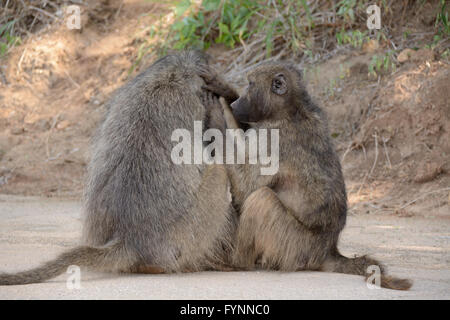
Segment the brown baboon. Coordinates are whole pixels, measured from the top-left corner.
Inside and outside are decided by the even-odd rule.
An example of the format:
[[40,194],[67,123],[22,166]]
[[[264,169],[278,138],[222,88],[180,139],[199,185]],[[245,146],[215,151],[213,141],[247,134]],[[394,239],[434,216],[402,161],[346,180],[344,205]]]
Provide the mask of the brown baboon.
[[199,164],[175,165],[171,158],[171,136],[174,129],[183,128],[192,132],[195,120],[205,120],[210,116],[201,102],[204,80],[200,76],[208,66],[208,58],[200,52],[189,51],[164,57],[117,91],[109,102],[106,115],[96,134],[93,145],[92,157],[88,170],[88,182],[85,195],[83,234],[83,245],[62,254],[54,260],[32,270],[11,274],[0,274],[0,285],[26,284],[44,281],[65,272],[69,265],[87,266],[101,271],[151,273],[191,271],[220,268],[226,265],[230,250],[235,223],[229,190],[230,185],[225,168],[219,165],[209,166]]
[[291,63],[267,63],[254,68],[248,75],[248,86],[244,94],[231,105],[232,114],[227,103],[221,99],[228,128],[236,128],[238,124],[233,117],[255,129],[279,129],[279,172],[271,176],[260,175],[260,166],[248,164],[229,166],[232,184],[232,193],[236,207],[240,212],[236,243],[233,258],[235,265],[245,268],[253,268],[258,267],[290,271],[301,270],[318,270],[360,275],[366,275],[367,269],[370,265],[378,265],[381,270],[381,287],[404,290],[410,288],[411,284],[409,280],[393,278],[385,275],[383,268],[378,261],[367,257],[348,258],[341,255],[337,247],[339,236],[346,222],[347,208],[347,199],[344,181],[338,157],[332,145],[328,131],[326,118],[322,110],[312,102],[302,82],[301,72]]

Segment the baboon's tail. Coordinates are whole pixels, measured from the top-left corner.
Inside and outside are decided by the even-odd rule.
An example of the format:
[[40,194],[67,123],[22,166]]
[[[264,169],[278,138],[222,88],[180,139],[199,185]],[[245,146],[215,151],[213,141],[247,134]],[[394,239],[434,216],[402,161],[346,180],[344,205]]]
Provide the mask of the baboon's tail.
[[14,274],[0,273],[0,285],[18,285],[43,282],[64,273],[70,265],[73,265],[89,267],[98,267],[105,263],[106,258],[111,251],[111,247],[97,248],[84,246],[80,246],[63,253],[55,259],[44,264],[36,268],[26,271],[15,273]]
[[338,253],[328,258],[322,268],[323,271],[327,271],[348,274],[360,275],[365,276],[366,280],[370,276],[372,271],[368,268],[371,266],[378,266],[380,269],[380,287],[398,290],[408,290],[412,285],[412,281],[408,279],[403,279],[389,276],[385,274],[384,266],[376,260],[366,256],[352,258],[348,258]]

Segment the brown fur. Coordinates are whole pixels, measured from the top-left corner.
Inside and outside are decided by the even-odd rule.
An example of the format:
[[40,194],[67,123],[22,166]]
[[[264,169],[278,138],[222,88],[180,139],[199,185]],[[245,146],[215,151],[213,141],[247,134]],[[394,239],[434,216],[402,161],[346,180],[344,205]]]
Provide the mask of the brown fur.
[[208,59],[199,52],[188,51],[167,56],[161,59],[116,92],[108,104],[108,111],[95,137],[88,173],[88,183],[85,196],[83,235],[83,246],[64,253],[54,260],[34,269],[14,274],[0,274],[0,285],[24,284],[44,281],[63,273],[69,265],[87,266],[98,270],[114,272],[136,272],[145,273],[178,272],[218,269],[228,264],[227,257],[231,251],[235,219],[229,196],[230,183],[224,166],[188,165],[175,165],[171,159],[171,135],[174,129],[184,128],[193,132],[194,120],[207,120],[210,116],[200,100],[206,84],[200,75],[208,65]]
[[[347,210],[347,198],[340,164],[331,142],[324,113],[311,100],[302,82],[301,72],[291,64],[283,63],[269,63],[257,67],[248,74],[249,85],[244,94],[232,104],[232,114],[226,101],[221,100],[228,127],[233,128],[237,125],[233,118],[255,129],[279,129],[280,139],[279,172],[272,176],[260,176],[260,166],[247,164],[229,166],[232,183],[232,191],[234,203],[241,211],[233,260],[236,265],[248,268],[258,267],[288,271],[303,270],[319,270],[361,275],[366,275],[367,268],[371,265],[380,265],[378,261],[365,257],[350,259],[341,255],[337,249],[339,235],[345,225]],[[381,281],[383,287],[405,290],[411,286],[411,281],[385,276],[382,268],[383,275]]]

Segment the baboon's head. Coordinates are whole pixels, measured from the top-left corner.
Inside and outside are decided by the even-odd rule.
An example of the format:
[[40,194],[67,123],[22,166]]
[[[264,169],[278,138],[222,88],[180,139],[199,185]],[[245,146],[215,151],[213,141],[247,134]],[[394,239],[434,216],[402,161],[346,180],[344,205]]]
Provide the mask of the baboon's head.
[[243,94],[236,101],[231,104],[233,114],[237,120],[244,123],[287,118],[295,112],[297,108],[296,104],[297,98],[305,91],[301,80],[302,78],[301,71],[292,64],[284,63],[271,63],[257,66],[247,74],[248,85]]

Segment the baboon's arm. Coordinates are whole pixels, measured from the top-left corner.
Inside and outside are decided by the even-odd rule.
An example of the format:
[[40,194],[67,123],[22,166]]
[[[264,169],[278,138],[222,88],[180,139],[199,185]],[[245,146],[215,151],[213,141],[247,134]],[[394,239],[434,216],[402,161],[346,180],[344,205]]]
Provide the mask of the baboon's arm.
[[[227,129],[241,129],[239,124],[232,113],[232,112],[229,105],[223,97],[220,97],[219,100],[223,110],[223,116],[225,120],[226,124]],[[236,142],[241,145],[245,145],[245,138],[243,130],[237,130]],[[244,154],[245,157],[248,161],[248,154]],[[237,152],[241,152],[239,150],[241,150],[239,147]]]
[[216,82],[212,82],[211,84],[207,84],[205,87],[206,89],[211,91],[219,96],[224,97],[228,104],[234,103],[233,102],[239,98],[239,96],[235,90],[229,85],[224,82],[220,82],[219,80]]
[[240,127],[238,123],[234,117],[231,110],[229,105],[227,101],[222,97],[220,97],[219,100],[223,110],[223,115],[228,129],[240,129]]
[[[345,203],[340,207],[339,199],[333,199],[333,195],[323,190],[305,190],[301,188],[297,181],[299,178],[295,176],[285,175],[282,172],[277,178],[276,183],[273,187],[280,201],[294,218],[307,228],[313,230],[340,229],[345,223]],[[320,196],[309,197],[312,191],[315,195],[319,194]]]

